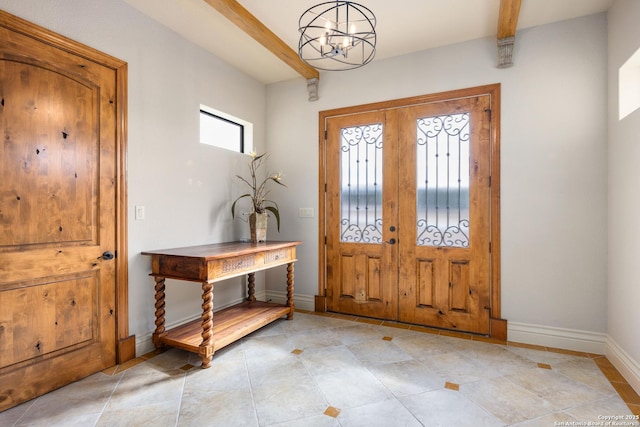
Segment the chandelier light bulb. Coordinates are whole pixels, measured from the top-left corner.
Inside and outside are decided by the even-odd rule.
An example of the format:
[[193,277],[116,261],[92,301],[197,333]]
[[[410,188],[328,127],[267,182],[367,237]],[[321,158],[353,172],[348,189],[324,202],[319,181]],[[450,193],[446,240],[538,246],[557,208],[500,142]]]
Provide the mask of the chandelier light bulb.
[[358,68],[372,61],[375,55],[377,37],[375,29],[376,23],[376,18],[372,11],[361,4],[349,1],[338,0],[322,2],[306,10],[299,19],[299,28],[300,36],[298,50],[300,59],[318,70],[336,71],[347,70]]

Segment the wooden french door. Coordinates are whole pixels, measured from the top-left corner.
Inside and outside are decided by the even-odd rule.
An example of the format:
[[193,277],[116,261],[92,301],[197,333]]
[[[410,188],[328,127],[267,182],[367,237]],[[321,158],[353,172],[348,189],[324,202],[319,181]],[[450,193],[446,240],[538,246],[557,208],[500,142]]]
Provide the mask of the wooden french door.
[[[118,83],[118,69],[125,64],[81,46],[81,53],[72,53],[75,43],[3,13],[0,17],[0,124],[2,131],[0,146],[0,385],[0,411],[116,364],[117,336],[117,278],[126,264],[126,250],[117,253],[123,243],[118,239],[126,230],[120,222],[119,177],[120,135],[123,106],[122,83]],[[111,65],[95,62],[96,56],[107,60]],[[120,307],[119,312],[126,321],[126,307]]]
[[330,117],[326,119],[326,286],[327,308],[331,311],[485,334],[490,333],[491,213],[491,196],[490,95],[481,95]]
[[400,215],[399,258],[399,320],[407,322],[480,333],[489,333],[490,207],[490,193],[489,96],[484,96],[430,104],[402,109],[398,138],[400,148],[400,163],[408,166],[399,170],[400,175],[398,197]]
[[391,110],[330,118],[327,122],[327,152],[326,156],[327,180],[326,217],[327,225],[327,301],[329,310],[378,318],[396,319],[398,311],[398,251],[396,247],[398,207],[396,194],[398,186],[398,145],[387,142],[394,139],[397,128],[397,111]]

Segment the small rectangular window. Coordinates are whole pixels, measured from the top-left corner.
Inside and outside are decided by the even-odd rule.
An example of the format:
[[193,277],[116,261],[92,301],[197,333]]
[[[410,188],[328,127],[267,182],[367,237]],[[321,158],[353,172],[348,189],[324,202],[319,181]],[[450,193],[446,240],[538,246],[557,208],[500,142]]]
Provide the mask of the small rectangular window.
[[209,145],[241,153],[252,152],[252,139],[253,127],[251,123],[245,121],[203,105],[200,105],[200,143]]

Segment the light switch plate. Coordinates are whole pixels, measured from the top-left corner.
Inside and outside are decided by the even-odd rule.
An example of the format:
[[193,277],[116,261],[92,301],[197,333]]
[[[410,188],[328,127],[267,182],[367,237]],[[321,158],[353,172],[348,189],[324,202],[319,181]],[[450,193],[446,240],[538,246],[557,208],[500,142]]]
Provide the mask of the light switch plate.
[[144,220],[145,218],[145,207],[140,205],[136,205],[135,208],[135,220]]
[[304,218],[309,218],[314,217],[314,208],[299,208],[299,217]]

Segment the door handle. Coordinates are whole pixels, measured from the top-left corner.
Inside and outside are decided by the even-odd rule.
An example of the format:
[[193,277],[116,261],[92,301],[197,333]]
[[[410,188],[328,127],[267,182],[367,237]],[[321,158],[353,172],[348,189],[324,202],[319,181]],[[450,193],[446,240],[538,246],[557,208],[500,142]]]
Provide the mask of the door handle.
[[97,259],[110,260],[114,258],[114,254],[113,253],[109,251],[106,251]]

